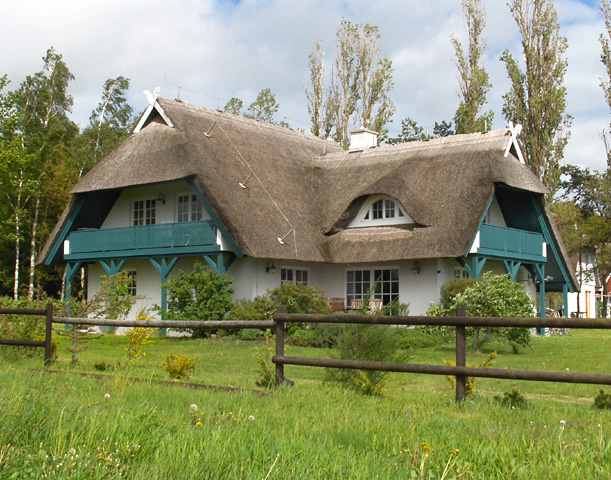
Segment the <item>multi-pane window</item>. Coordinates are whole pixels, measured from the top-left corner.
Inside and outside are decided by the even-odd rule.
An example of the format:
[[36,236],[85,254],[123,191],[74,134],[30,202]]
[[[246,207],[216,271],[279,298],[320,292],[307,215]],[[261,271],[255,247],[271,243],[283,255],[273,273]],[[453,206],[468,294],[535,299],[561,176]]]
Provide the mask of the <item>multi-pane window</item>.
[[281,284],[290,283],[308,285],[308,270],[291,269],[281,268]]
[[152,225],[156,223],[156,200],[153,199],[149,200],[145,200],[135,201],[133,205],[133,226],[148,225]]
[[375,286],[373,298],[382,299],[384,306],[399,297],[399,269],[375,269],[373,270],[348,270],[346,279],[346,300],[347,305],[351,305],[353,299],[360,299],[364,298],[370,289]]
[[137,280],[136,273],[138,273],[134,270],[130,270],[132,271],[127,271],[128,287],[128,291],[129,295],[134,296],[138,295],[137,294]]
[[179,195],[177,201],[177,222],[200,221],[203,217],[203,207],[195,195]]
[[454,271],[454,279],[469,278],[469,274],[465,269],[459,268],[455,268]]
[[387,198],[385,199],[381,199],[373,202],[367,210],[363,218],[365,220],[382,220],[399,218],[405,216],[403,209],[392,200]]

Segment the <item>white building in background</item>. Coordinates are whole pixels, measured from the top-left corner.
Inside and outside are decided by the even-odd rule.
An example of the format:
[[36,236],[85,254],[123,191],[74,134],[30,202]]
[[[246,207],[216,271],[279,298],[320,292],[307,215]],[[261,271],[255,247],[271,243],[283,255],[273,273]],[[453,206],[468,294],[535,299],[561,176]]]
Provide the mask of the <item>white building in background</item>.
[[538,292],[562,291],[565,299],[579,287],[545,202],[546,189],[524,164],[514,128],[389,146],[377,146],[377,134],[365,129],[352,133],[352,147],[346,152],[334,142],[272,125],[180,102],[154,97],[131,137],[80,180],[72,192],[72,197],[41,255],[42,263],[67,265],[68,293],[74,273],[84,266],[88,269],[89,296],[99,289],[100,275],[128,271],[132,281],[132,292],[147,298],[143,302],[165,306],[163,284],[180,270],[191,272],[196,261],[234,278],[235,298],[253,298],[287,281],[322,286],[328,296],[348,308],[375,284],[377,297],[385,304],[395,299],[411,305],[411,314],[424,314],[431,302],[438,302],[440,287],[455,276],[478,277],[487,270],[508,274],[524,284],[534,299]]

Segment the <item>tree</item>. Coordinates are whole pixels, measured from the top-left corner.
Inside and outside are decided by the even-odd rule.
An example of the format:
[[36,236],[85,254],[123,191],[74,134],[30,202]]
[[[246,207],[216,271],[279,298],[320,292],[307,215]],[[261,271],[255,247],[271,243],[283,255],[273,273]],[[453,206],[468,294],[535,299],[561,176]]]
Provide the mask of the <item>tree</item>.
[[224,107],[224,112],[239,116],[243,115],[242,114],[243,105],[243,101],[238,98],[232,97],[227,103]]
[[452,42],[456,56],[456,63],[458,70],[461,101],[454,117],[454,121],[457,134],[481,132],[489,131],[495,114],[491,110],[481,115],[481,110],[487,101],[486,96],[491,87],[488,74],[480,64],[485,48],[485,42],[481,37],[486,21],[486,13],[480,0],[463,0],[462,5],[468,38],[468,53],[465,55],[462,45],[456,38],[452,38]]
[[278,112],[279,106],[274,95],[269,88],[267,88],[260,91],[256,99],[249,107],[245,114],[245,117],[269,123],[274,124],[274,115]]
[[[193,271],[189,275],[179,270],[179,276],[170,278],[166,286],[168,295],[167,312],[163,312],[158,306],[156,310],[168,320],[193,321],[202,321],[207,320],[216,321],[223,320],[225,316],[231,309],[233,305],[232,297],[233,291],[233,279],[225,275],[221,275],[211,270],[204,270],[200,264],[196,263]],[[180,329],[189,332],[195,337],[205,337],[205,331],[200,329]]]
[[[41,233],[40,227],[48,225],[46,216],[50,216],[53,224],[60,213],[51,207],[66,203],[68,186],[52,183],[52,174],[58,169],[62,169],[70,155],[69,145],[78,133],[78,127],[67,118],[72,105],[72,98],[67,92],[68,85],[74,78],[60,55],[51,47],[43,58],[44,65],[43,70],[26,78],[17,91],[13,93],[15,101],[16,119],[12,129],[3,131],[6,140],[15,142],[21,149],[21,156],[34,162],[32,180],[35,186],[30,202],[28,214],[30,227],[28,299],[33,297],[36,266],[37,240]],[[16,265],[16,284],[20,269]]]
[[314,48],[309,55],[310,79],[312,86],[311,91],[306,85],[305,91],[308,102],[308,110],[312,123],[312,134],[319,137],[323,136],[324,91],[324,52],[322,42],[317,41]]
[[452,129],[452,122],[443,121],[439,122],[435,121],[433,131],[433,135],[435,138],[439,138],[453,135],[461,132],[454,132]]
[[[355,24],[343,19],[336,32],[336,56],[330,70],[330,83],[324,100],[323,75],[323,58],[322,46],[319,41],[310,55],[310,78],[312,82],[312,90],[306,89],[313,126],[313,133],[316,129],[324,136],[330,136],[344,147],[348,147],[350,129],[357,127],[371,128],[378,132],[378,141],[383,142],[388,133],[386,126],[389,122],[394,111],[394,106],[388,96],[393,87],[392,72],[392,62],[385,57],[378,59],[380,35],[377,26]],[[316,118],[324,101],[324,111],[319,124]]]
[[522,51],[524,59],[524,71],[507,49],[500,58],[505,64],[512,88],[504,97],[503,113],[506,120],[523,125],[523,134],[521,140],[525,158],[530,168],[543,182],[554,196],[560,184],[560,162],[563,157],[564,148],[568,140],[572,118],[565,114],[566,104],[566,88],[562,85],[568,62],[564,57],[568,44],[565,37],[561,36],[556,11],[551,0],[511,0],[509,4],[512,15],[517,24],[522,36]]
[[424,140],[428,138],[424,133],[424,128],[418,125],[416,121],[409,117],[406,118],[401,121],[401,133],[396,137],[388,139],[388,144],[397,144],[407,142],[419,141]]
[[120,76],[114,79],[108,79],[104,84],[100,102],[90,115],[89,124],[83,131],[79,137],[77,147],[78,151],[76,168],[79,179],[101,160],[100,159],[106,156],[122,143],[129,134],[133,120],[133,109],[127,102],[126,95],[130,82],[127,78]]

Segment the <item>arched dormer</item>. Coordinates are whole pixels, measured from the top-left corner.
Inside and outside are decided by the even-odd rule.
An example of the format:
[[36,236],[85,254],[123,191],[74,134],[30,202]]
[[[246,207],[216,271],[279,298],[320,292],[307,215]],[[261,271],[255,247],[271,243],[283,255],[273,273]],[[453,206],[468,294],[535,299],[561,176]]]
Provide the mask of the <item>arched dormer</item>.
[[409,216],[400,202],[392,197],[384,195],[376,195],[365,200],[358,213],[352,221],[346,226],[349,228],[396,225],[415,224],[414,220]]

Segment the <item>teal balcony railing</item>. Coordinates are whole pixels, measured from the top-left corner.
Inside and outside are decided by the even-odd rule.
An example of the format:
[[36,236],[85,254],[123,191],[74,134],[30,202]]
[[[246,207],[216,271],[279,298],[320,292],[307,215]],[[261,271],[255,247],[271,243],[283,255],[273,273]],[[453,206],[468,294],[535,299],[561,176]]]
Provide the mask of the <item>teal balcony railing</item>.
[[216,229],[211,221],[200,221],[196,222],[171,223],[121,228],[98,229],[73,231],[68,235],[69,251],[66,257],[101,254],[108,252],[121,256],[128,256],[149,251],[153,252],[158,250],[177,249],[192,247],[216,245]]
[[545,261],[545,257],[543,249],[544,239],[543,234],[488,224],[482,224],[480,228],[480,245],[477,253],[485,253],[518,260],[526,260]]

